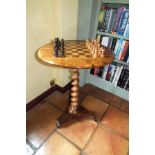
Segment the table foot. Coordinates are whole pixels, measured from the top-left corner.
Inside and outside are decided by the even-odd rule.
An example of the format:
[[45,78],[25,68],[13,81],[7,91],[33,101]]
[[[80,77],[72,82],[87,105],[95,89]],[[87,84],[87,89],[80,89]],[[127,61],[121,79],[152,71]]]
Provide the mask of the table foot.
[[94,112],[90,111],[86,109],[82,106],[79,106],[79,107],[76,114],[72,114],[67,111],[63,112],[63,113],[57,120],[56,124],[58,128],[60,128],[68,122],[72,120],[76,120],[74,119],[78,120],[82,118],[90,118],[96,122],[97,122],[97,120]]

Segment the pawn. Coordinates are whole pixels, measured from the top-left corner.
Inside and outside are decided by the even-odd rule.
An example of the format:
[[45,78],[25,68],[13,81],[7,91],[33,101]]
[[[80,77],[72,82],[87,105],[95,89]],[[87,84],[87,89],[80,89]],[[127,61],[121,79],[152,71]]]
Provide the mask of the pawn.
[[95,59],[98,55],[98,53],[97,48],[94,48],[93,58],[94,57]]
[[103,58],[105,53],[105,49],[102,48],[101,50],[101,54],[100,57]]

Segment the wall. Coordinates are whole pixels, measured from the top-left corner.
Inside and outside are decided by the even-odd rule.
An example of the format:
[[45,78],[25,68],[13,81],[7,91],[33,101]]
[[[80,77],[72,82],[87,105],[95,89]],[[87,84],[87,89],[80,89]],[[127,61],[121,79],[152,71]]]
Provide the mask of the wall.
[[50,87],[49,83],[51,79],[56,79],[56,83],[62,87],[70,81],[70,75],[69,70],[56,67],[49,67],[41,64],[36,60],[34,56],[37,49],[43,45],[51,41],[56,36],[62,37],[62,36],[66,39],[76,39],[77,27],[77,16],[78,4],[78,0],[45,0],[47,1],[39,0],[26,0],[27,5],[26,20],[27,18],[26,27],[27,27],[26,32],[27,37],[26,40],[26,68],[26,102],[28,102],[36,97],[42,93]]

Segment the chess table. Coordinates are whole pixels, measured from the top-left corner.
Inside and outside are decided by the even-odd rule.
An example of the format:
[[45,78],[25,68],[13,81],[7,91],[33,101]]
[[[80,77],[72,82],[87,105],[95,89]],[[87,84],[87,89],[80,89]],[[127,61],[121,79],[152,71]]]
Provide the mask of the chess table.
[[49,65],[53,65],[61,67],[68,68],[72,69],[72,78],[71,76],[72,81],[71,85],[72,85],[68,104],[65,111],[63,113],[57,120],[56,124],[59,128],[68,121],[73,119],[77,119],[82,116],[89,116],[97,122],[96,117],[94,112],[89,111],[79,104],[79,69],[83,69],[97,67],[103,66],[109,64],[114,60],[114,56],[111,50],[107,48],[105,48],[105,50],[104,54],[101,59],[99,56],[94,58],[90,51],[87,47],[85,41],[75,40],[65,40],[64,45],[65,53],[65,57],[55,57],[53,53],[54,52],[53,50],[54,42],[49,43],[38,49],[37,54],[37,58],[42,62]]

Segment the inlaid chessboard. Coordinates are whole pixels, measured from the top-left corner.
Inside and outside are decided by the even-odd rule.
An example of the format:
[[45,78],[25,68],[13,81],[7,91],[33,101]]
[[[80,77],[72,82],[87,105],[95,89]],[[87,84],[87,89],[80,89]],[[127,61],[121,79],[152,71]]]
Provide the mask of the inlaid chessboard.
[[65,41],[64,47],[65,51],[65,57],[70,58],[92,58],[92,55],[86,46],[85,42],[83,41]]
[[113,61],[114,57],[110,49],[106,49],[105,53],[106,53],[104,57],[100,58],[101,57],[94,58],[91,53],[89,49],[86,47],[86,43],[85,41],[71,40],[65,40],[64,43],[64,53],[65,57],[55,57],[53,53],[54,42],[53,41],[49,44],[45,45],[38,50],[37,53],[39,59],[48,64],[50,64],[62,67],[71,68],[89,68],[103,66],[103,65],[111,63]]

